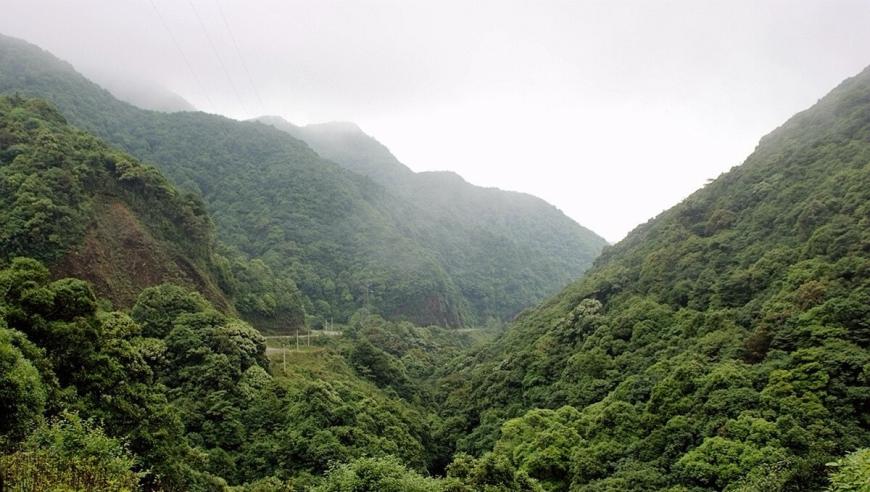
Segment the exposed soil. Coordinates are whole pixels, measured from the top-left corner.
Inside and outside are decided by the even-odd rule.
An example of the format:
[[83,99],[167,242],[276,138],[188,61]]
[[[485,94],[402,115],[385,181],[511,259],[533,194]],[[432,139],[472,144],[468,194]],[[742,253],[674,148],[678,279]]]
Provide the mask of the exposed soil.
[[122,201],[112,200],[107,203],[95,204],[95,221],[88,229],[80,245],[60,260],[52,270],[56,278],[69,277],[80,278],[91,282],[98,297],[109,299],[118,309],[131,306],[142,289],[165,282],[173,282],[193,287],[207,295],[222,308],[226,308],[226,301],[202,277],[194,266],[186,259],[173,257],[172,253],[158,241]]

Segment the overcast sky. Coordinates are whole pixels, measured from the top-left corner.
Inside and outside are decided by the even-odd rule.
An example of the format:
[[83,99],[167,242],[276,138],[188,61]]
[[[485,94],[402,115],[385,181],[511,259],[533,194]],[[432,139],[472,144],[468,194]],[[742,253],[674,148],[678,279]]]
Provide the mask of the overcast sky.
[[727,0],[719,1],[461,1],[111,0],[1,0],[0,32],[39,44],[92,77],[138,80],[170,88],[203,110],[242,119],[262,114],[277,114],[299,124],[332,120],[353,120],[416,171],[451,169],[475,184],[532,193],[551,202],[579,222],[613,242],[748,156],[761,136],[810,105],[845,78],[870,65],[870,1]]

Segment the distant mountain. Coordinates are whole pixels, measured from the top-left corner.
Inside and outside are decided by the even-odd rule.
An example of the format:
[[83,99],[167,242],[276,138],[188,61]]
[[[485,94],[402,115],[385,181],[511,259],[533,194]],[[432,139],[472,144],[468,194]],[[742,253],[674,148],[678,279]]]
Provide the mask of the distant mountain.
[[415,173],[396,159],[387,148],[363,132],[356,124],[348,122],[335,122],[297,126],[278,116],[262,116],[254,119],[288,133],[299,139],[304,141],[323,157],[339,164],[347,169],[369,177],[379,183],[390,186],[409,178]]
[[[179,186],[202,196],[218,227],[218,236],[247,257],[263,259],[282,278],[292,279],[304,290],[307,312],[322,319],[344,320],[361,306],[369,306],[393,318],[410,318],[421,323],[461,324],[468,313],[456,289],[434,260],[413,238],[400,232],[391,210],[401,208],[375,184],[318,157],[305,143],[259,123],[243,123],[218,116],[199,113],[163,113],[145,111],[120,101],[76,72],[70,65],[25,42],[3,37],[0,41],[0,92],[42,96],[54,102],[67,118],[144,160],[154,163]],[[288,330],[289,326],[259,326],[265,328]]]
[[214,226],[199,195],[178,191],[155,168],[141,164],[138,160],[67,124],[66,120],[46,101],[15,96],[0,96],[0,213],[0,264],[19,256],[35,258],[45,263],[55,278],[74,277],[89,281],[97,294],[120,308],[129,308],[143,288],[169,282],[199,291],[224,313],[238,314],[267,329],[274,326],[297,327],[304,323],[304,310],[299,290],[291,280],[277,277],[262,261],[250,261],[215,240]]
[[108,90],[112,95],[121,100],[142,109],[164,112],[196,111],[195,107],[188,101],[178,94],[157,84],[139,80],[134,80],[109,76],[94,77],[97,83]]
[[[3,490],[227,490],[227,486],[263,481],[256,489],[275,490],[326,472],[336,461],[389,454],[422,471],[436,453],[423,446],[434,441],[428,391],[420,375],[433,371],[475,337],[473,333],[387,322],[373,314],[326,343],[282,353],[281,370],[269,360],[264,336],[236,316],[234,310],[261,326],[299,327],[302,310],[294,284],[276,278],[259,260],[246,261],[223,250],[214,240],[214,228],[199,197],[178,192],[157,170],[71,126],[47,101],[13,95],[0,97],[0,452],[0,480]],[[379,343],[398,355],[389,354],[368,340]],[[409,370],[398,357],[407,353]]]
[[761,140],[750,158],[674,207],[634,230],[627,238],[605,252],[583,278],[537,308],[524,313],[497,342],[457,363],[442,379],[444,415],[452,419],[459,449],[477,454],[491,450],[490,461],[509,463],[540,481],[547,490],[783,490],[824,490],[827,463],[858,448],[870,447],[870,233],[870,72],[868,68]]
[[[303,292],[306,310],[313,320],[343,320],[365,306],[392,319],[453,326],[484,321],[491,317],[506,319],[558,289],[585,269],[605,243],[544,202],[526,195],[489,191],[473,199],[489,205],[489,213],[460,219],[452,218],[443,209],[425,210],[438,201],[451,202],[468,191],[463,187],[434,196],[421,192],[419,198],[401,194],[319,156],[307,144],[268,125],[191,112],[169,114],[142,110],[120,101],[47,52],[25,42],[4,37],[0,41],[0,93],[18,93],[50,99],[70,121],[143,160],[157,165],[177,186],[201,195],[216,224],[220,240],[250,259],[261,259],[279,278],[293,280]],[[457,207],[452,214],[467,213]]]
[[[564,285],[578,277],[606,244],[604,239],[576,223],[550,204],[531,195],[472,185],[453,172],[414,172],[397,160],[386,147],[352,123],[338,122],[297,126],[277,116],[265,116],[257,119],[305,141],[320,155],[381,184],[390,192],[417,206],[408,209],[408,222],[420,225],[419,231],[424,243],[433,245],[447,271],[476,311],[486,316],[498,317],[517,312],[529,304],[529,299],[542,299],[556,285]],[[503,269],[507,263],[515,270],[507,274]]]

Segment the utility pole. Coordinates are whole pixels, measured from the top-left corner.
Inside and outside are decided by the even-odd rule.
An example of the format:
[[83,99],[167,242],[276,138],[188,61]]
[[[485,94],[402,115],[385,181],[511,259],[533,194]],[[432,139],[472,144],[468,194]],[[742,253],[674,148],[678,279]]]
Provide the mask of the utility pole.
[[282,347],[283,367],[283,372],[285,376],[286,374],[286,355],[287,347],[286,349],[287,342],[285,337],[282,342]]
[[370,287],[370,281],[366,282],[365,299],[365,317],[363,323],[364,325],[368,325],[368,321],[370,309],[369,301]]
[[297,326],[296,333],[296,351],[299,352],[299,331]]

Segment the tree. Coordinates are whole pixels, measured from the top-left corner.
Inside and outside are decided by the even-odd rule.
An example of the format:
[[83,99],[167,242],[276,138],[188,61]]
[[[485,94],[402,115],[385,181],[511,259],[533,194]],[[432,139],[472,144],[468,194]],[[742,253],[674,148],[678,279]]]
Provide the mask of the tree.
[[830,477],[831,483],[828,490],[832,492],[865,492],[870,491],[870,448],[865,448],[857,450],[838,460],[827,465],[832,469]]
[[24,489],[38,491],[58,490],[127,491],[138,490],[141,472],[133,471],[137,463],[122,441],[107,436],[100,427],[89,420],[83,420],[75,413],[64,413],[61,417],[37,429],[24,443],[21,450],[0,458],[0,472],[5,480],[5,485],[11,489]]

